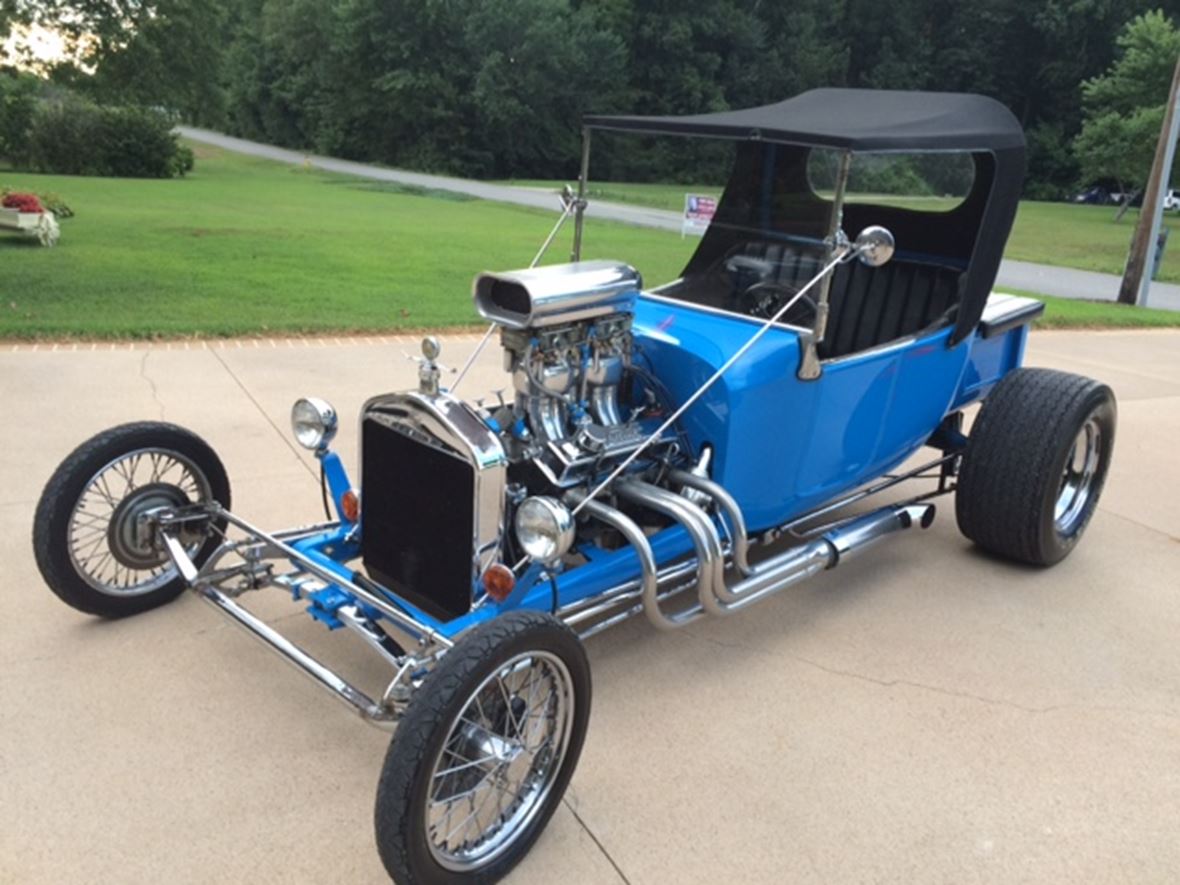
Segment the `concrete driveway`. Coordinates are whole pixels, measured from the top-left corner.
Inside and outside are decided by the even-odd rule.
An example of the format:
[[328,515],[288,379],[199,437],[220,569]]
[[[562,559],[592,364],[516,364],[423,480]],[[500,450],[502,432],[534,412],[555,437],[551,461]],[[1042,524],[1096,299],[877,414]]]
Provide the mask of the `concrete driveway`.
[[[1180,866],[1180,495],[1180,333],[1034,333],[1029,362],[1090,374],[1111,383],[1120,399],[1120,426],[1112,476],[1086,540],[1066,563],[1048,572],[1014,567],[979,555],[957,532],[948,501],[926,537],[911,535],[734,618],[658,635],[641,618],[590,642],[596,695],[587,745],[564,806],[512,880],[520,883],[871,882],[922,883],[1174,883]],[[271,528],[314,520],[320,507],[311,461],[290,445],[286,413],[296,395],[317,392],[351,417],[368,394],[414,384],[409,339],[0,348],[0,399],[6,419],[6,456],[0,463],[0,561],[8,613],[0,632],[0,882],[381,882],[371,828],[373,790],[387,741],[192,596],[133,619],[108,624],[74,613],[46,590],[31,559],[29,523],[43,482],[70,448],[107,424],[158,417],[194,427],[220,451],[233,481],[235,511]],[[300,642],[376,689],[385,669],[350,637],[326,633],[277,594],[250,603]],[[493,385],[498,354],[489,351],[465,391],[472,395]],[[443,359],[459,364],[475,339],[448,339]],[[340,444],[351,464],[355,432],[346,416]]]

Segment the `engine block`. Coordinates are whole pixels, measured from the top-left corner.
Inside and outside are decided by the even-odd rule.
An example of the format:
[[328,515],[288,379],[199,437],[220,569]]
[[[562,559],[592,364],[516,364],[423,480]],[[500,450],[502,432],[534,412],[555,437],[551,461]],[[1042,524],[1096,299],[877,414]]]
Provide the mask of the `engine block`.
[[634,383],[632,320],[635,299],[641,283],[638,273],[627,265],[597,261],[477,276],[475,287],[475,304],[484,316],[499,325],[506,370],[512,378],[513,401],[496,410],[493,417],[503,432],[505,449],[513,463],[530,462],[550,484],[564,488],[588,481],[596,472],[633,452],[650,433],[651,393]]

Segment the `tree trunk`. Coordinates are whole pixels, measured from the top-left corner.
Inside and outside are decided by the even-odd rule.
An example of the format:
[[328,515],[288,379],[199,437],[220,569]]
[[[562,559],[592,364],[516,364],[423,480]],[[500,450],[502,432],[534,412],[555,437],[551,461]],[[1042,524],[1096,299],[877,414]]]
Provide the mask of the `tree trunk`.
[[1154,240],[1162,207],[1160,201],[1170,173],[1176,134],[1173,124],[1178,113],[1177,104],[1180,99],[1180,58],[1176,63],[1150,175],[1146,187],[1139,218],[1128,255],[1118,297],[1120,303],[1135,305],[1140,303],[1140,295],[1146,296],[1143,284],[1145,274],[1151,274],[1148,265],[1155,246]]
[[1113,221],[1118,224],[1131,206],[1134,201],[1142,192],[1141,190],[1129,194],[1125,194],[1125,198],[1122,204],[1119,208]]

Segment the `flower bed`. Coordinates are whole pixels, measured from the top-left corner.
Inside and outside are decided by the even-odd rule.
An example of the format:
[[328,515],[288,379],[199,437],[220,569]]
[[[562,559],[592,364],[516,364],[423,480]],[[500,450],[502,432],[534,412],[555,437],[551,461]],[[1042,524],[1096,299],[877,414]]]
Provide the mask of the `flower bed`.
[[22,213],[39,214],[45,211],[37,195],[31,193],[17,192],[11,192],[4,195],[0,203],[4,208],[15,209]]

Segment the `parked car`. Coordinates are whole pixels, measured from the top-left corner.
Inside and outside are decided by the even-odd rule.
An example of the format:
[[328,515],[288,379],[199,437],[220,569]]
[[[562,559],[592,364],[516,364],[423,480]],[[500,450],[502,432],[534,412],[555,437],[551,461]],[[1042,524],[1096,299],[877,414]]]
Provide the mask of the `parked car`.
[[1104,188],[1098,186],[1094,186],[1073,196],[1073,202],[1084,204],[1092,204],[1105,205],[1117,201],[1113,199],[1112,194]]
[[1166,193],[1163,200],[1163,208],[1167,211],[1173,211],[1180,210],[1180,192],[1176,189],[1169,189]]
[[[1083,535],[1103,488],[1114,441],[1117,408],[1109,387],[1085,377],[1021,366],[1029,324],[1043,309],[1035,300],[990,292],[1020,197],[1025,141],[1016,119],[999,103],[974,95],[824,89],[765,107],[683,117],[589,116],[579,193],[566,199],[562,219],[574,217],[574,262],[476,276],[472,298],[503,350],[512,393],[482,405],[456,395],[464,375],[443,375],[438,341],[424,339],[417,389],[375,395],[360,410],[359,487],[331,448],[339,416],[323,399],[300,398],[291,411],[293,437],[318,457],[335,514],[323,525],[262,530],[230,507],[230,485],[220,458],[198,435],[175,425],[144,421],[109,429],[79,446],[51,476],[36,511],[33,548],[46,584],[66,603],[89,614],[120,618],[164,604],[188,588],[276,650],[370,723],[394,730],[376,791],[376,845],[387,870],[397,882],[476,882],[500,878],[530,850],[560,801],[582,750],[591,708],[591,676],[582,641],[640,613],[656,630],[676,630],[705,617],[741,617],[748,606],[932,523],[937,497],[952,494],[959,528],[982,549],[1020,563],[1048,567],[1068,555]],[[712,223],[678,280],[654,290],[625,262],[581,259],[590,134],[605,131],[730,139],[735,163]],[[878,152],[959,153],[974,169],[970,192],[954,209],[931,211],[845,199],[855,157]],[[247,600],[267,587],[293,597],[324,627],[353,635],[389,665],[391,679],[379,697],[370,697],[248,610]],[[834,187],[819,193],[807,175],[809,157],[824,150],[836,156]],[[983,402],[968,432],[964,413]],[[925,447],[924,464],[901,466]]]

